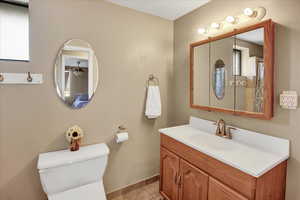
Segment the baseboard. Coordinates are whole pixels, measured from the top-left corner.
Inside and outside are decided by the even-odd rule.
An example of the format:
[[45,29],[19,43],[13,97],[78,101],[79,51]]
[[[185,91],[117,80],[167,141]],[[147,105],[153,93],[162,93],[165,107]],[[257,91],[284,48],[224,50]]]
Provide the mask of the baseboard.
[[137,182],[137,183],[129,185],[124,187],[108,193],[107,195],[107,199],[109,200],[117,197],[125,193],[127,193],[131,191],[139,188],[152,183],[159,180],[159,175],[155,175],[155,176],[150,177],[143,180]]

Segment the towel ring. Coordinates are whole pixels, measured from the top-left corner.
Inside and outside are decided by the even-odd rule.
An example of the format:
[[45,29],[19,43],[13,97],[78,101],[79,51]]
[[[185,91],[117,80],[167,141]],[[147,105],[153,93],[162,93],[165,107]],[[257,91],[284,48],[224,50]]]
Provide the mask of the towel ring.
[[155,85],[159,85],[159,79],[152,74],[150,74],[147,82],[147,86],[151,86],[150,85],[151,82],[155,84]]

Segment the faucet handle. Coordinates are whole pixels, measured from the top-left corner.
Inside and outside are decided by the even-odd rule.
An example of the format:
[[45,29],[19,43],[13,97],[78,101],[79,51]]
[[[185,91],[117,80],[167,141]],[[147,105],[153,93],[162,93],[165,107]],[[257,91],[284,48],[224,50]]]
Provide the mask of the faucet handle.
[[227,127],[227,131],[230,135],[231,131],[232,130],[237,130],[237,128],[229,126]]
[[237,128],[230,126],[229,126],[226,128],[233,130],[237,130]]

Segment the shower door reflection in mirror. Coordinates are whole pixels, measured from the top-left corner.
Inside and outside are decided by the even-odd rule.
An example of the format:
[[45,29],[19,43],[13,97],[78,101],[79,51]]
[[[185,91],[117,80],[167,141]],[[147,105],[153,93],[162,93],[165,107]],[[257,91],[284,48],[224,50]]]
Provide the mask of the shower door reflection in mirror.
[[235,98],[236,106],[236,110],[241,111],[253,112],[258,113],[263,113],[264,107],[264,54],[264,28],[260,28],[258,29],[239,34],[236,35],[236,41],[235,50],[241,53],[239,54],[233,54],[238,61],[236,66],[236,70],[240,70],[240,73],[236,75],[236,94]]
[[81,40],[76,39],[66,42],[60,50],[56,60],[55,69],[55,77],[56,89],[59,97],[63,100],[65,104],[72,108],[78,109],[83,107],[89,103],[93,96],[98,84],[98,62],[94,52],[90,45],[86,42]]

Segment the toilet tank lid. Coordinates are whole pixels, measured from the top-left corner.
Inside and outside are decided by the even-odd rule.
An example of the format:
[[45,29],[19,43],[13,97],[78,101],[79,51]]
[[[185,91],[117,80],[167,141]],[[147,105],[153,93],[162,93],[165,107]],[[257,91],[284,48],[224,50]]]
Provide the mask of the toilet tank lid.
[[39,154],[38,162],[38,166],[37,166],[39,170],[44,169],[52,168],[64,165],[72,164],[73,163],[91,159],[103,156],[107,156],[109,154],[109,150],[108,146],[104,143],[99,144],[91,145],[81,147],[80,150],[72,152],[69,150],[64,150]]

